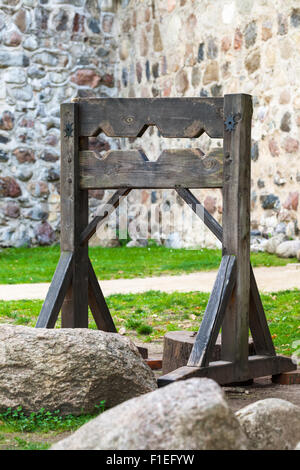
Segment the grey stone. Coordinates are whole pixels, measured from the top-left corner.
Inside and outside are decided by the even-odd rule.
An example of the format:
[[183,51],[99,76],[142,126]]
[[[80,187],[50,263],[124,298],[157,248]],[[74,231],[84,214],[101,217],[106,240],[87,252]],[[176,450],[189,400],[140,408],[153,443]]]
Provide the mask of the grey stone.
[[0,162],[7,162],[9,159],[7,152],[3,151],[5,150],[0,150]]
[[45,220],[48,218],[49,214],[46,205],[35,205],[33,208],[26,213],[26,217],[32,220],[40,221],[41,220]]
[[247,440],[238,422],[226,401],[222,390],[217,383],[209,379],[199,379],[196,378],[177,382],[140,397],[130,400],[102,414],[79,429],[71,436],[54,445],[53,450],[81,449],[88,450],[174,450],[214,450],[237,449],[241,450],[247,448]]
[[300,9],[298,8],[292,10],[291,19],[291,25],[294,27],[299,27],[300,25]]
[[43,408],[52,411],[59,409],[64,414],[71,414],[91,413],[100,401],[105,400],[107,407],[114,406],[124,401],[155,389],[156,381],[153,372],[144,362],[137,349],[129,339],[117,334],[88,329],[54,329],[34,328],[1,324],[0,329],[0,368],[1,372],[0,389],[0,411],[10,407],[15,408],[20,405],[25,412],[37,411]]
[[204,60],[204,43],[200,43],[198,49],[198,62],[200,62]]
[[244,33],[245,41],[246,48],[250,48],[249,47],[254,45],[256,40],[257,34],[257,28],[256,23],[257,22],[253,21],[247,25]]
[[300,450],[300,440],[295,449],[296,450]]
[[33,65],[29,67],[27,71],[29,77],[31,78],[35,78],[39,79],[44,77],[46,75],[46,71],[44,70],[45,69],[36,65]]
[[281,233],[285,234],[286,232],[286,224],[284,222],[280,222],[277,226],[276,224],[275,231],[275,233]]
[[17,68],[10,68],[5,74],[5,78],[4,78],[6,83],[24,84],[26,81],[26,74],[23,69]]
[[278,209],[280,206],[280,202],[279,197],[273,194],[268,194],[270,195],[261,195],[260,198],[261,204],[264,210],[265,209]]
[[25,55],[23,53],[14,51],[11,52],[3,51],[4,50],[0,51],[0,68],[9,67],[16,67],[20,66],[23,67],[27,67],[29,64],[29,58]]
[[22,44],[24,48],[30,51],[33,51],[37,49],[38,47],[38,42],[36,37],[34,36],[29,36],[24,40]]
[[295,448],[300,438],[300,407],[282,399],[274,398],[271,398],[255,402],[238,411],[236,415],[243,429],[249,440],[249,450],[291,450]]
[[286,238],[285,233],[278,233],[278,234],[268,239],[264,245],[264,250],[269,253],[272,254],[276,253],[277,247],[286,240]]
[[276,254],[281,257],[284,258],[296,257],[297,255],[298,250],[300,250],[300,240],[288,240],[290,241],[285,241],[278,246],[276,250]]
[[264,179],[263,181],[260,177],[257,182],[257,184],[260,189],[266,186],[265,185]]
[[22,167],[21,166],[20,170],[17,175],[17,178],[22,181],[29,181],[33,174],[33,173],[30,169]]
[[136,240],[132,240],[125,245],[130,248],[131,247],[146,247],[148,244],[148,240],[144,239],[134,239]]
[[17,101],[29,101],[33,98],[33,94],[32,87],[29,85],[24,86],[19,88],[13,88],[9,90],[10,95]]
[[44,51],[45,52],[40,52],[36,53],[33,57],[34,62],[35,62],[42,65],[49,66],[56,66],[58,63],[58,58],[56,54]]
[[175,249],[182,248],[183,244],[182,240],[178,232],[172,232],[165,241],[165,246],[169,248],[173,248]]
[[291,128],[291,116],[290,112],[286,112],[283,116],[281,120],[281,122],[280,129],[285,132],[290,132]]
[[259,156],[259,149],[258,142],[253,140],[252,139],[251,152],[251,158],[253,161],[257,161]]

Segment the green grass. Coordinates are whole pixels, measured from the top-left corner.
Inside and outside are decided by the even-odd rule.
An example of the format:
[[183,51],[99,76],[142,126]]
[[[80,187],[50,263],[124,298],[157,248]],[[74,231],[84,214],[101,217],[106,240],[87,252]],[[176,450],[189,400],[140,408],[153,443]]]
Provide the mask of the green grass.
[[[215,269],[219,267],[221,259],[221,251],[206,249],[171,249],[161,246],[151,246],[144,248],[129,248],[123,247],[113,248],[91,247],[88,251],[97,275],[101,279],[109,279],[143,277],[158,275],[175,274]],[[59,245],[49,247],[19,248],[9,248],[0,250],[0,284],[32,283],[39,282],[50,282],[56,267],[59,257]],[[288,259],[282,259],[267,253],[252,253],[251,258],[253,266],[280,266],[298,261],[294,258]]]
[[[52,412],[42,409],[38,412],[33,412],[29,414],[24,413],[21,406],[15,409],[8,408],[0,414],[0,450],[3,448],[7,450],[45,450],[49,448],[51,444],[48,439],[66,432],[73,432],[87,422],[104,411],[105,405],[104,400],[95,406],[95,414],[84,414],[79,416],[67,415],[62,415],[59,410]],[[33,440],[31,436],[33,433],[34,439],[39,438],[39,441]]]
[[[187,329],[193,331],[197,330],[205,310],[209,294],[200,292],[180,293],[176,292],[170,294],[157,291],[149,291],[141,294],[111,295],[106,299],[116,325],[119,331],[133,339],[137,338],[144,342],[160,340],[167,331]],[[271,332],[277,352],[286,355],[292,355],[292,342],[300,339],[300,290],[294,290],[262,294],[262,299]],[[42,301],[36,300],[25,300],[21,301],[0,301],[0,323],[7,323],[34,326],[42,305]],[[90,328],[96,328],[95,322],[90,316]],[[58,321],[57,327],[61,326]]]

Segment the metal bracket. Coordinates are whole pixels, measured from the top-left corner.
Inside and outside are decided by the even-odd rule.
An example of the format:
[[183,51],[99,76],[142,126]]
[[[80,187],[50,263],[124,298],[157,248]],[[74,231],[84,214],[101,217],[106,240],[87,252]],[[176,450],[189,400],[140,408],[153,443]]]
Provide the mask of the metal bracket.
[[67,123],[65,126],[64,133],[65,131],[65,137],[69,138],[73,136],[73,123]]
[[229,132],[232,132],[234,129],[237,123],[234,115],[228,115],[225,121],[225,130]]

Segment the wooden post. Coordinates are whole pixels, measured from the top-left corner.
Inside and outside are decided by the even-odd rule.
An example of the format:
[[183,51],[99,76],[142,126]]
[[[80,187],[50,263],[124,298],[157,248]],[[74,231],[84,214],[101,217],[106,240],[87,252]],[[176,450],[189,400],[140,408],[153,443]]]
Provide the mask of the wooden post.
[[79,189],[79,162],[78,103],[67,103],[61,105],[61,252],[68,251],[73,252],[72,283],[68,291],[62,307],[62,328],[71,328],[88,327],[88,244],[80,245],[80,238],[81,234],[88,222],[88,191]]
[[231,301],[227,309],[222,328],[222,360],[234,363],[236,381],[249,377],[248,362],[249,307],[250,291],[250,170],[252,99],[250,95],[240,94],[233,94],[224,96],[224,172],[223,195],[223,255],[236,255],[236,284]]

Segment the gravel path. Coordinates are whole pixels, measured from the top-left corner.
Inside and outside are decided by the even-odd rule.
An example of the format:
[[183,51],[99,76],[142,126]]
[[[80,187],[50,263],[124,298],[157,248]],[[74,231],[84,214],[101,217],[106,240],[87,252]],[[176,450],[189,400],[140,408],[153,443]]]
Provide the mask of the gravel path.
[[[166,292],[175,292],[173,291],[185,292],[194,291],[211,292],[217,271],[204,271],[188,274],[168,276],[160,276],[144,278],[125,279],[105,280],[101,281],[101,287],[104,295],[134,293],[144,292],[150,290],[158,290]],[[296,288],[300,289],[300,263],[298,264],[290,264],[280,267],[263,267],[255,268],[254,271],[260,291],[271,292]],[[0,300],[42,299],[46,296],[49,287],[49,283],[40,283],[36,284],[28,284],[0,285]]]

